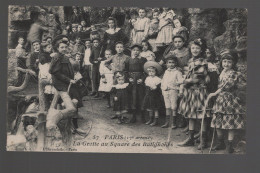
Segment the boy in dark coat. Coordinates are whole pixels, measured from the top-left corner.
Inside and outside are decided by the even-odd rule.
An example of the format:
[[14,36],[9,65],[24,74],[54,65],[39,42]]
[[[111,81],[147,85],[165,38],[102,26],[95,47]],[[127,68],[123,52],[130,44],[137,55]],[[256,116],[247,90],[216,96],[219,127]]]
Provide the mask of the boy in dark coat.
[[89,95],[94,96],[95,94],[95,98],[97,98],[99,97],[98,88],[99,88],[100,76],[99,70],[100,62],[105,59],[100,57],[104,57],[101,54],[102,49],[100,45],[100,40],[99,38],[95,38],[91,41],[93,41],[93,46],[91,52],[90,58],[90,62],[93,64],[92,73],[92,78],[93,86],[92,90],[93,92]]

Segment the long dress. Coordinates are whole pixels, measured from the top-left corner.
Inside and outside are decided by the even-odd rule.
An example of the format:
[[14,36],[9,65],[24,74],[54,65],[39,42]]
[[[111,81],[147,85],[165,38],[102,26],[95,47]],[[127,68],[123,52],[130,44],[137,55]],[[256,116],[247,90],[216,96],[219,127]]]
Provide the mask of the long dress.
[[[162,105],[162,100],[160,99],[161,97],[161,92],[160,87],[161,79],[158,77],[157,76],[153,77],[148,76],[145,81],[146,91],[146,93],[144,97],[143,106],[143,110],[158,110]],[[155,88],[157,89],[152,89]]]
[[[207,64],[204,60],[203,58],[195,58],[197,59],[192,58],[191,60],[190,58],[189,71],[186,77],[186,79],[198,80],[197,81],[197,82],[186,84],[183,89],[183,96],[180,102],[179,108],[178,112],[186,118],[193,119],[202,119],[203,115],[203,110],[205,102],[206,99],[208,94],[207,91],[206,85],[209,81],[208,71],[207,68]],[[209,117],[210,117],[210,113],[207,111],[204,118]]]
[[100,67],[99,70],[101,78],[100,81],[99,91],[108,92],[110,92],[112,88],[113,82],[113,78],[114,74],[112,70],[108,69],[105,65],[105,61],[103,61],[100,63]]
[[146,17],[142,18],[137,18],[136,22],[132,25],[134,25],[134,31],[136,32],[133,32],[132,39],[132,44],[141,44],[142,40],[146,37],[147,37],[149,28],[150,19]]
[[121,28],[115,28],[115,30],[109,29],[105,31],[103,39],[103,52],[107,49],[108,49],[112,50],[112,54],[115,54],[116,53],[115,48],[115,43],[119,41],[122,41],[125,45],[128,41],[128,39]]
[[168,13],[164,12],[159,16],[159,30],[158,35],[156,39],[155,43],[159,46],[169,45],[172,41],[173,31],[173,20],[174,14],[170,11],[166,12]]
[[114,100],[114,106],[113,110],[117,112],[117,114],[122,113],[123,113],[127,112],[130,108],[130,100],[129,98],[131,90],[131,85],[128,84],[130,83],[123,83],[125,84],[121,84],[113,85],[111,92],[113,94],[115,94],[115,96],[117,99],[118,100]]
[[237,83],[239,82],[239,78],[237,72],[233,70],[228,70],[230,71],[222,71],[222,72],[219,78],[219,83],[218,88],[222,89],[217,98],[212,110],[213,114],[212,122],[211,123],[211,127],[215,128],[214,127],[222,129],[243,129],[245,126],[245,112],[244,108],[240,105],[239,100],[239,99],[236,95],[236,91]]

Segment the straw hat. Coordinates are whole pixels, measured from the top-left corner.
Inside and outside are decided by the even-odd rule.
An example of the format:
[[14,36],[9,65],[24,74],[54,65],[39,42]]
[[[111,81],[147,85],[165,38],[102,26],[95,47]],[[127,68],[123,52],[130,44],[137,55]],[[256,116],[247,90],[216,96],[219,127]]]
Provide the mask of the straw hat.
[[149,74],[148,73],[148,70],[146,70],[150,67],[153,67],[157,69],[157,71],[158,75],[162,74],[163,70],[161,66],[161,65],[154,61],[149,61],[144,64],[144,69],[145,73]]

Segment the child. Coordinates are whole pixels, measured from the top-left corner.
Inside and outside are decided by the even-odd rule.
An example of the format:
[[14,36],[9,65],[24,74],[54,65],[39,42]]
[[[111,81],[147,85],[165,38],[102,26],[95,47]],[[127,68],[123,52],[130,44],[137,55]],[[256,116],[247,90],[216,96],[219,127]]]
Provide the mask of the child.
[[79,52],[79,53],[84,54],[85,48],[83,44],[82,46],[81,38],[78,34],[75,38],[75,44],[73,48],[72,55],[74,55]]
[[124,52],[124,43],[121,41],[120,41],[115,44],[115,48],[117,53],[109,58],[110,59],[106,60],[105,64],[107,68],[110,68],[113,72],[114,73],[118,71],[124,72],[126,71],[126,67],[125,64],[126,66],[125,62],[129,60],[129,56],[125,55]]
[[140,56],[146,58],[147,61],[155,61],[155,57],[156,58],[154,53],[152,52],[152,48],[149,42],[147,41],[142,41],[142,53],[141,51]]
[[134,28],[134,32],[132,36],[132,44],[141,44],[141,41],[145,40],[148,35],[148,31],[149,27],[150,19],[149,20],[146,16],[145,18],[146,13],[145,9],[141,8],[140,10],[139,8],[139,16],[135,22],[133,24]]
[[[100,81],[99,92],[105,92],[105,95],[107,99],[107,107],[109,108],[111,107],[110,100],[110,92],[112,88],[113,82],[113,78],[114,74],[112,70],[108,69],[105,65],[105,61],[102,61],[100,65],[100,70],[99,68],[101,78]],[[105,60],[111,57],[112,53],[112,50],[107,49],[105,52]]]
[[[24,39],[23,37],[19,37],[18,40],[18,44],[15,50],[15,55],[17,59],[17,67],[22,67],[20,68],[26,69],[27,67],[26,68],[26,63],[27,55],[28,55],[25,50],[24,45],[25,41],[24,43]],[[24,74],[22,72],[18,71],[18,79],[16,85],[16,86],[20,86],[23,82]]]
[[157,47],[155,42],[156,40],[157,34],[158,36],[159,26],[159,10],[157,9],[156,8],[153,12],[153,17],[150,23],[148,34],[148,38],[147,38],[152,47],[153,52],[156,52],[157,51]]
[[[42,43],[41,46],[43,51],[41,51],[39,58],[39,96],[39,100],[40,108],[42,108],[41,112],[42,111],[48,111],[47,102],[44,92],[45,94],[45,89],[48,85],[52,84],[52,80],[51,75],[49,72],[50,63],[52,59],[51,55],[52,51],[52,45],[47,43]],[[48,86],[47,88],[49,88]]]
[[208,66],[208,71],[210,79],[210,81],[208,85],[207,84],[208,92],[211,93],[212,93],[216,91],[217,89],[218,84],[218,80],[217,80],[220,73],[219,72],[218,68],[215,63],[216,61],[215,59],[216,55],[215,57],[215,52],[213,48],[207,48],[205,52],[207,60]]
[[91,25],[90,39],[93,41],[93,39],[97,39],[96,38],[100,39],[100,37],[97,26],[95,25]]
[[158,35],[156,39],[156,42],[157,46],[163,46],[168,45],[172,42],[173,30],[173,18],[175,15],[174,11],[169,9],[170,8],[163,8],[163,13],[160,14],[159,19],[159,30]]
[[117,84],[112,87],[111,93],[113,93],[115,94],[114,101],[114,111],[116,111],[116,115],[110,118],[113,119],[116,117],[118,118],[118,123],[120,124],[125,122],[123,114],[128,112],[128,110],[130,107],[129,101],[130,91],[130,86],[132,86],[128,83],[126,83],[125,76],[125,74],[121,72],[118,72],[116,75]]
[[178,66],[178,62],[177,57],[173,55],[169,55],[166,59],[167,70],[165,72],[162,79],[161,86],[162,92],[164,99],[166,110],[166,119],[165,124],[160,127],[164,128],[168,128],[171,123],[170,120],[170,116],[172,116],[173,120],[172,129],[177,129],[176,120],[177,112],[176,114],[177,108],[177,104],[179,89],[180,85],[183,81],[182,74]]
[[77,52],[75,56],[75,61],[80,64],[79,70],[81,71],[82,61],[82,53],[78,52]]
[[188,40],[188,29],[186,27],[182,26],[182,25],[179,19],[174,19],[173,21],[175,28],[173,30],[173,36],[180,35],[185,39],[183,40]]
[[85,82],[88,88],[93,91],[92,88],[93,88],[92,77],[92,63],[90,62],[91,48],[91,40],[89,39],[88,38],[85,42],[85,47],[86,47],[85,49],[84,56],[82,64],[82,71],[83,79]]
[[[165,50],[164,58],[165,57],[167,57],[169,55],[173,55],[177,57],[178,64],[181,69],[183,70],[184,74],[186,74],[188,70],[188,64],[190,57],[191,57],[190,52],[188,48],[184,46],[185,44],[185,39],[181,35],[177,35],[173,37],[173,42],[174,46],[167,54]],[[165,63],[165,59],[162,59],[160,62],[161,65]]]
[[75,38],[77,34],[77,28],[78,24],[72,24],[72,31],[69,35],[69,40],[75,40]]
[[40,47],[40,40],[34,40],[32,43],[32,44],[34,51],[31,55],[30,58],[30,62],[29,69],[31,69],[36,72],[37,75],[39,71],[38,65],[39,63]]
[[[189,61],[189,70],[184,81],[183,96],[180,102],[179,107],[179,113],[183,116],[188,119],[189,123],[189,136],[184,142],[177,144],[180,146],[194,146],[194,134],[195,130],[196,120],[202,120],[203,116],[203,111],[205,102],[208,94],[206,86],[209,81],[209,79],[207,67],[207,63],[204,58],[205,51],[206,49],[206,45],[205,41],[199,38],[200,39],[196,39],[190,43],[190,49],[192,57]],[[205,119],[202,129],[202,139],[199,144],[198,149],[203,149],[207,147],[207,122]],[[209,118],[210,116],[209,112],[207,111],[204,118]]]
[[157,125],[159,116],[158,108],[159,110],[162,101],[159,99],[161,96],[161,91],[159,85],[160,87],[161,79],[156,75],[160,75],[162,72],[162,68],[157,62],[149,61],[144,64],[144,70],[148,75],[148,76],[145,80],[146,91],[146,95],[144,97],[143,105],[143,109],[146,109],[149,113],[149,117],[150,117],[149,121],[145,123],[145,124],[153,126]]
[[137,109],[138,110],[140,110],[141,108],[141,112],[142,116],[141,117],[143,122],[145,123],[145,111],[143,110],[142,109],[142,105],[145,92],[144,80],[145,78],[143,66],[146,61],[146,59],[140,56],[140,52],[142,48],[140,45],[136,44],[131,47],[131,58],[130,58],[125,62],[126,70],[128,73],[129,78],[129,82],[133,85],[132,90],[132,94],[131,101],[132,99],[131,106],[131,107],[133,111],[133,116],[130,122],[132,123],[136,122]]
[[227,130],[228,134],[227,153],[234,153],[233,143],[235,132],[239,129],[245,129],[245,111],[239,102],[239,98],[236,95],[236,86],[239,82],[238,73],[234,69],[236,64],[237,56],[235,52],[229,50],[225,50],[220,54],[221,58],[221,66],[223,69],[219,77],[219,81],[218,90],[215,92],[210,94],[209,97],[217,97],[212,111],[213,113],[213,118],[211,124],[211,128],[216,128],[218,139],[216,146],[212,149],[217,150],[225,149],[226,147],[224,141],[223,131]]
[[95,98],[98,98],[99,96],[98,90],[99,86],[100,77],[99,70],[100,62],[104,59],[102,58],[101,57],[101,52],[100,39],[98,38],[94,38],[93,41],[93,45],[90,57],[90,61],[93,65],[92,72],[93,91],[90,95],[93,96],[95,96]]

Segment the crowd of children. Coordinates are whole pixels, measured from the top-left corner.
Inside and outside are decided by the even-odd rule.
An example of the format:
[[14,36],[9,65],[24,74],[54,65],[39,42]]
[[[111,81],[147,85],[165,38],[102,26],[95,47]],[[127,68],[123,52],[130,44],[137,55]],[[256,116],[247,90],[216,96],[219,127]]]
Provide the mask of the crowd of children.
[[[210,126],[217,129],[218,142],[214,148],[215,150],[227,148],[229,153],[233,153],[233,142],[236,131],[245,128],[245,112],[236,95],[237,84],[240,79],[236,69],[236,63],[238,58],[233,50],[223,50],[218,60],[215,54],[214,49],[207,47],[205,40],[201,38],[193,40],[187,46],[188,38],[188,29],[183,26],[173,10],[164,7],[161,12],[157,8],[153,12],[152,19],[146,18],[146,10],[141,8],[138,12],[139,17],[130,21],[133,27],[130,39],[125,34],[121,28],[117,28],[116,19],[108,17],[108,28],[102,38],[96,27],[84,20],[80,20],[75,11],[72,24],[65,27],[63,34],[55,38],[49,37],[45,40],[33,40],[32,44],[34,51],[30,57],[30,68],[39,74],[40,93],[47,89],[45,85],[53,85],[61,96],[66,108],[59,116],[65,116],[76,111],[68,98],[67,90],[70,85],[75,87],[80,79],[80,85],[92,91],[88,95],[97,98],[102,94],[107,101],[107,108],[113,107],[115,114],[110,118],[117,119],[119,123],[135,123],[139,114],[144,124],[152,126],[158,125],[158,118],[166,114],[165,123],[160,127],[175,129],[182,126],[177,123],[178,115],[186,122],[189,136],[186,140],[178,145],[183,146],[194,146],[195,139],[196,124],[200,124],[202,119],[206,119],[202,126],[201,140],[198,149],[203,149],[207,147],[207,139]],[[17,56],[20,67],[24,68],[26,54],[23,49],[24,39],[19,37],[17,49]],[[68,94],[71,98],[77,99],[82,106],[82,97],[87,94],[77,93],[81,88],[77,88]],[[223,134],[224,130],[228,131],[228,142],[226,147]],[[128,112],[133,113],[130,121],[123,115]],[[91,29],[90,35],[82,33]],[[207,97],[211,101],[205,106]],[[145,117],[147,111],[149,115],[149,121]],[[70,33],[70,26],[73,27]],[[55,48],[53,52],[52,45]]]

